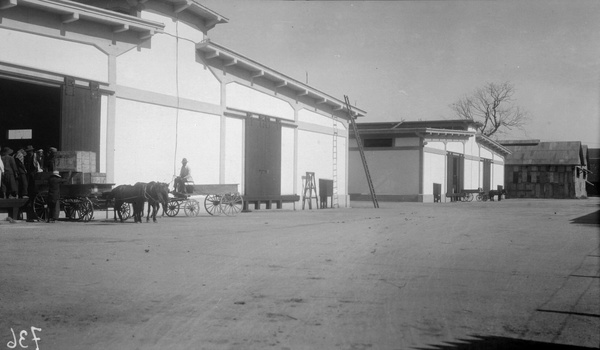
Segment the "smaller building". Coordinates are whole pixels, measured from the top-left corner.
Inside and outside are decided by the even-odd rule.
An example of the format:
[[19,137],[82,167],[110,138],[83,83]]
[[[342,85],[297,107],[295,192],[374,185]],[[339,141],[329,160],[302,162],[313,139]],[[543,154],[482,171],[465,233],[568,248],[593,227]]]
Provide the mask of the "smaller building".
[[508,198],[587,198],[586,185],[587,178],[589,171],[587,167],[587,147],[578,141],[568,142],[540,142],[540,140],[502,140],[501,144],[512,152],[505,158],[505,187]]
[[[479,190],[488,191],[504,185],[504,157],[510,152],[504,146],[476,132],[479,124],[471,120],[454,120],[418,121],[372,123],[361,123],[357,125],[364,148],[366,159],[378,200],[384,201],[431,202],[439,200],[447,202],[457,198],[453,195],[467,191],[475,192]],[[351,132],[349,154],[349,191],[351,200],[370,200],[370,193],[355,137]]]

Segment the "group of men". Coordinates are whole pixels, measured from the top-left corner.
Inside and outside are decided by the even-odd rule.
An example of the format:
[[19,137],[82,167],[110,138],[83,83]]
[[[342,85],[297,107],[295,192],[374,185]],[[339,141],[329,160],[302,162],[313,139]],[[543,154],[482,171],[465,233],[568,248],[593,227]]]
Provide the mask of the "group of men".
[[9,147],[3,147],[0,153],[0,181],[1,185],[0,192],[0,198],[27,198],[35,195],[35,182],[36,174],[46,171],[51,172],[55,171],[56,164],[55,160],[57,151],[55,147],[50,147],[46,153],[41,149],[36,150],[31,144],[26,147],[21,148],[15,152]]

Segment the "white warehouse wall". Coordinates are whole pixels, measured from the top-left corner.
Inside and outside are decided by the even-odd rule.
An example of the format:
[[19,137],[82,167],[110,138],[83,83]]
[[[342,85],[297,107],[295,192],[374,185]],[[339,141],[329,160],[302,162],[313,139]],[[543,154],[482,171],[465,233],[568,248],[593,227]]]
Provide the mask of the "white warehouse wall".
[[226,103],[228,108],[231,108],[265,115],[295,121],[294,110],[288,102],[282,100],[259,91],[250,88],[238,83],[234,82],[226,84]]
[[[94,46],[90,45],[22,32],[0,28],[0,62],[11,63],[16,65],[69,76],[101,82],[108,83],[108,55]],[[16,46],[20,49],[15,50]]]

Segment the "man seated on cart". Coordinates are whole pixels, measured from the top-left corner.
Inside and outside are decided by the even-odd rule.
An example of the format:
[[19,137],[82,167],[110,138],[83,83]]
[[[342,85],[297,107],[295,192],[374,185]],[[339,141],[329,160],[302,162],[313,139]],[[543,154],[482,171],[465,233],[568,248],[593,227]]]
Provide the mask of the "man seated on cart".
[[189,167],[187,159],[183,157],[182,162],[182,166],[180,171],[180,175],[174,179],[174,191],[180,193],[187,193],[186,189],[185,184],[193,181],[191,174],[191,168]]

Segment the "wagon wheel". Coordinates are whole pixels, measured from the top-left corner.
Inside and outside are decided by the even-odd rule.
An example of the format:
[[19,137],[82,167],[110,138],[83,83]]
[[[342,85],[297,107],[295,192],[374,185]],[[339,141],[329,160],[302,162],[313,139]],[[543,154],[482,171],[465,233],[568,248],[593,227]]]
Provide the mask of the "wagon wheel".
[[119,210],[121,214],[123,220],[126,220],[131,217],[131,205],[128,203],[123,203],[120,208]]
[[80,200],[78,208],[79,214],[79,220],[81,221],[88,222],[92,220],[94,211],[93,204],[90,199],[86,197],[81,199]]
[[60,203],[65,214],[65,217],[70,220],[78,220],[79,218],[79,214],[77,209],[78,205],[78,204],[75,200],[68,198],[69,199],[64,199],[60,201]]
[[243,207],[243,200],[242,196],[238,193],[227,193],[222,196],[220,208],[223,213],[228,216],[234,216],[241,212]]
[[478,201],[482,201],[483,199],[483,195],[481,194],[477,194],[476,199]]
[[184,202],[184,211],[187,217],[188,216],[198,216],[199,214],[200,209],[200,205],[198,201],[194,199],[191,199]]
[[172,217],[176,216],[178,214],[180,207],[180,201],[176,199],[170,199],[167,206],[164,210],[167,216]]
[[46,198],[47,198],[48,192],[46,191],[42,191],[44,192],[39,192],[35,197],[34,199],[33,206],[34,213],[37,219],[41,221],[45,221],[47,219],[47,215],[48,205]]
[[465,197],[465,201],[470,202],[472,201],[474,197],[473,193],[467,193]]
[[207,212],[211,215],[220,215],[221,213],[221,206],[220,208],[221,200],[221,195],[215,194],[210,194],[208,195],[207,195],[204,201],[204,206]]

